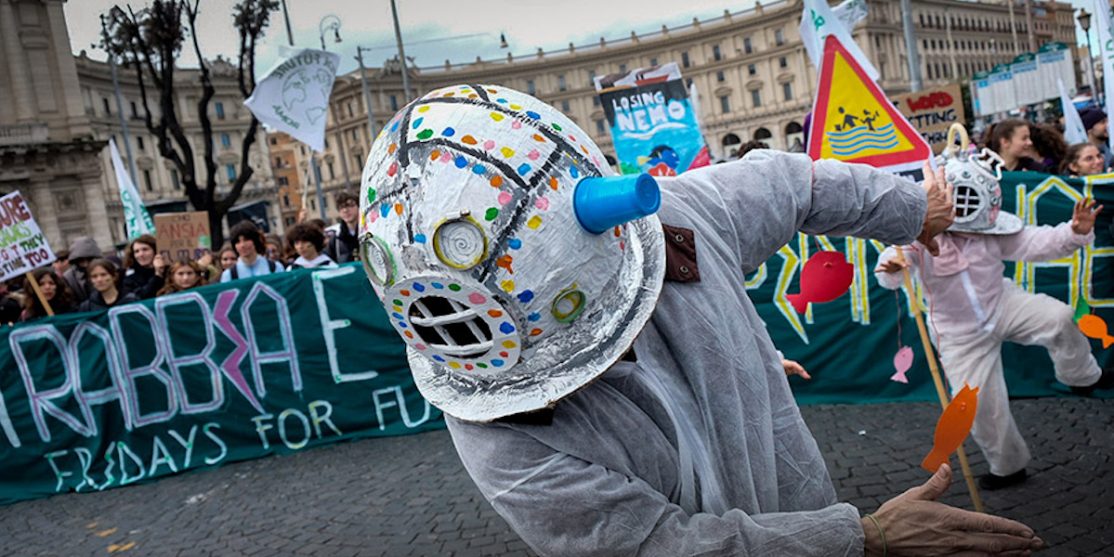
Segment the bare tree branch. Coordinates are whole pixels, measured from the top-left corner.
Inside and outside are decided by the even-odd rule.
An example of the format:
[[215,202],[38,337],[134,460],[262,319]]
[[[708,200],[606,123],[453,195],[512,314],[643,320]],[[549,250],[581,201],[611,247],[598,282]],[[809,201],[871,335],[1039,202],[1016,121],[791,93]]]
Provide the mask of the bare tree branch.
[[[137,11],[127,7],[113,6],[102,19],[102,42],[111,55],[122,59],[122,66],[134,72],[139,89],[145,127],[156,139],[159,154],[177,169],[187,198],[196,209],[208,211],[213,239],[217,243],[221,242],[223,219],[254,175],[250,154],[258,134],[259,122],[253,116],[242,139],[238,175],[227,194],[218,199],[217,164],[213,138],[213,123],[207,110],[216,94],[210,65],[202,53],[197,28],[200,0],[150,0],[150,5]],[[277,0],[240,0],[233,8],[233,23],[241,37],[236,86],[240,94],[246,99],[256,87],[254,78],[256,46],[268,26],[270,14],[278,8]],[[198,79],[201,86],[201,96],[195,105],[201,129],[202,157],[197,157],[182,121],[189,118],[181,114],[175,87],[176,66],[187,32],[199,64]],[[197,158],[201,159],[205,169],[204,177],[198,176]],[[158,106],[157,116],[153,104]]]

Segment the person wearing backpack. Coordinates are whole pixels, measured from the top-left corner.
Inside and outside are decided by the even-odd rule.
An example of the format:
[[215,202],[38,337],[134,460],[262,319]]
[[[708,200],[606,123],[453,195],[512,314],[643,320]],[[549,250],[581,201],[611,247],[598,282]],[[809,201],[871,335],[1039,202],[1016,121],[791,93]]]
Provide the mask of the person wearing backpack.
[[227,282],[243,278],[248,278],[267,275],[273,273],[286,271],[281,264],[267,258],[262,255],[265,251],[264,237],[257,227],[251,222],[246,220],[238,223],[230,230],[231,243],[239,256],[235,264],[222,272],[220,282]]

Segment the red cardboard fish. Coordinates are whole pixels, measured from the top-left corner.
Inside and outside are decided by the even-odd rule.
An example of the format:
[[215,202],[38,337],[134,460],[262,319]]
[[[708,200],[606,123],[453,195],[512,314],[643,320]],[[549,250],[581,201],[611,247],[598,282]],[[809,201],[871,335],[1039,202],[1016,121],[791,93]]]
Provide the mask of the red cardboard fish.
[[820,303],[832,301],[848,290],[852,282],[854,266],[846,261],[845,255],[836,251],[821,251],[810,257],[803,268],[800,281],[800,293],[786,295],[787,299],[798,313],[805,313],[809,303]]
[[935,473],[942,464],[947,462],[951,454],[959,447],[969,434],[977,411],[977,394],[979,389],[964,385],[945,409],[937,423],[935,431],[933,447],[920,466],[931,473]]

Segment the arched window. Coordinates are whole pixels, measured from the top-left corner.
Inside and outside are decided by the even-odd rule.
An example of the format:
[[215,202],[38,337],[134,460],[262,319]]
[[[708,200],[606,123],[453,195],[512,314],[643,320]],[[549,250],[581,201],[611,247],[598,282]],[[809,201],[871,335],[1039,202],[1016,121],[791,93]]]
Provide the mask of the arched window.
[[763,128],[759,128],[755,131],[753,136],[755,140],[762,141],[767,141],[773,137],[772,133],[766,128],[762,127]]
[[792,121],[785,126],[785,133],[787,148],[790,152],[802,152],[805,150],[804,143],[805,140],[802,126],[799,122]]
[[737,146],[742,143],[742,142],[739,136],[733,133],[727,133],[722,139],[721,144],[722,144],[725,157],[730,158],[735,158],[738,149]]

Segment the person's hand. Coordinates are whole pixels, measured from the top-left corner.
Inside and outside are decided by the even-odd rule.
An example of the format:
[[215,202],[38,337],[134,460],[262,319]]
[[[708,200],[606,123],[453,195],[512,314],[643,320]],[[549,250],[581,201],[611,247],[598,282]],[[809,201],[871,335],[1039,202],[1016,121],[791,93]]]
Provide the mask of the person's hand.
[[162,277],[167,267],[165,258],[160,254],[156,254],[153,260],[153,266],[156,274]]
[[923,165],[923,171],[925,178],[922,185],[925,190],[928,203],[924,223],[920,235],[916,238],[934,256],[939,254],[939,248],[935,240],[936,236],[948,228],[955,220],[952,190],[952,185],[946,182],[943,167],[932,170],[928,162]]
[[992,515],[967,511],[946,505],[935,501],[951,484],[951,468],[945,464],[925,484],[913,488],[886,502],[872,515],[878,524],[866,517],[861,518],[865,536],[864,544],[866,556],[881,555],[883,550],[879,527],[884,534],[886,551],[890,556],[933,556],[959,554],[969,555],[1022,556],[1043,548],[1045,543],[1028,527],[1018,522]]
[[198,265],[204,268],[212,265],[213,261],[213,257],[212,252],[205,252],[197,261]]
[[873,272],[882,272],[890,274],[901,272],[904,269],[908,268],[908,264],[895,259],[891,259],[884,262],[880,262]]
[[1078,235],[1088,235],[1093,229],[1097,216],[1104,207],[1101,205],[1095,205],[1095,200],[1088,198],[1075,202],[1071,224],[1072,231]]
[[795,361],[786,359],[782,359],[781,362],[784,370],[787,376],[797,375],[806,380],[810,380],[811,376],[802,365]]

